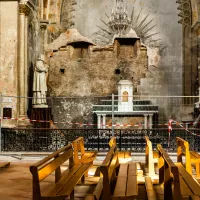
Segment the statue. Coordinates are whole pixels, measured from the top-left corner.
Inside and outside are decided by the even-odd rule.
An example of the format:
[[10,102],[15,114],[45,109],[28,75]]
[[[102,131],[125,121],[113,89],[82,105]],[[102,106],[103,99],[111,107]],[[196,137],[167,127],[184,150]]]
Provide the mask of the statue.
[[44,55],[40,55],[40,56],[38,59],[34,68],[34,72],[33,89],[33,103],[32,101],[33,107],[38,108],[44,108],[48,107],[46,103],[47,84],[47,79],[48,69],[49,67],[45,61],[45,59]]

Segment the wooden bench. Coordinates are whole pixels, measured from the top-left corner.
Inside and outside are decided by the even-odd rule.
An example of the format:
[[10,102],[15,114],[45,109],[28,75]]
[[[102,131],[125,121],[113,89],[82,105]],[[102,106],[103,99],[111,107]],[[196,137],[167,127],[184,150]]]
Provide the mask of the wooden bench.
[[183,163],[182,158],[184,154],[185,158],[185,162],[186,160],[185,166],[186,164],[186,169],[188,172],[188,173],[192,175],[192,164],[195,164],[196,168],[196,176],[199,177],[200,177],[200,156],[197,152],[189,150],[189,143],[185,140],[179,137],[176,137],[177,147],[177,162],[179,162]]
[[190,197],[190,199],[199,199],[200,193],[200,186],[196,180],[188,173],[181,163],[177,163],[175,165],[167,153],[164,150],[160,144],[157,145],[157,146],[159,154],[159,163],[158,161],[159,169],[159,183],[164,185],[164,200],[180,200],[184,198],[185,197]]
[[157,151],[153,151],[152,144],[152,142],[150,141],[148,136],[145,136],[146,145],[145,150],[145,164],[148,169],[148,176],[155,176],[155,163],[158,163],[158,153]]
[[138,196],[137,175],[137,163],[133,163],[121,164],[119,166],[118,157],[118,153],[116,150],[116,144],[113,144],[106,156],[101,166],[100,165],[100,170],[103,176],[104,177],[101,177],[93,193],[94,194],[88,195],[86,196],[85,200],[96,200],[101,198],[102,200],[117,199],[133,199],[133,198]]
[[[79,137],[79,138],[72,142],[72,143],[74,150],[74,162],[75,164],[82,163],[89,163],[94,161],[96,157],[97,153],[98,152],[92,151],[85,151],[84,143],[84,139],[83,137]],[[80,159],[79,156],[79,152],[80,154]]]
[[[32,180],[33,190],[33,200],[45,200],[50,199],[59,200],[63,200],[68,196],[70,195],[70,199],[74,199],[74,188],[79,181],[83,179],[84,175],[92,164],[92,162],[88,163],[81,163],[75,164],[74,162],[73,153],[73,149],[71,144],[69,144],[45,158],[35,164],[30,166],[30,170],[32,174],[33,182]],[[51,186],[46,190],[41,192],[40,182],[42,181],[49,176],[52,172],[55,172],[55,184],[53,181]],[[65,161],[69,161],[69,166],[63,173],[61,170],[61,166]]]

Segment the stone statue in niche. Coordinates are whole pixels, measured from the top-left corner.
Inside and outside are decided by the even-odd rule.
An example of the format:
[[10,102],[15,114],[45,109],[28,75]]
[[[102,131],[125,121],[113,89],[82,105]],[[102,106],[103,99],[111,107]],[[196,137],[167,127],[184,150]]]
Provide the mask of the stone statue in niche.
[[47,86],[47,80],[48,70],[49,66],[48,65],[45,61],[45,59],[44,55],[40,55],[40,56],[38,59],[34,68],[34,72],[33,89],[33,101],[32,103],[34,108],[44,108],[48,107],[47,104],[46,100]]

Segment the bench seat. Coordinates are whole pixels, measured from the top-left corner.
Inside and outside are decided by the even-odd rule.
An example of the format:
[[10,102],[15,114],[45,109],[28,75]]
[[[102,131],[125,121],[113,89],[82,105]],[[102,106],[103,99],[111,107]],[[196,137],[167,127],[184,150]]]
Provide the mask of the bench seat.
[[86,163],[88,164],[77,164],[72,167],[69,171],[65,171],[62,175],[62,178],[51,188],[50,188],[48,192],[44,193],[42,199],[45,199],[46,197],[50,198],[57,197],[65,197],[70,195],[74,188],[81,179],[83,176],[86,171],[87,173],[87,171],[91,165],[91,163]]
[[133,197],[137,197],[138,195],[137,175],[137,163],[136,163],[132,162],[134,163],[120,164],[119,171],[117,177],[116,185],[114,191],[114,195],[113,193],[112,199],[126,199]]
[[175,163],[175,164],[178,168],[179,174],[180,188],[182,196],[188,196],[199,195],[200,197],[200,186],[198,182],[189,174],[181,163]]

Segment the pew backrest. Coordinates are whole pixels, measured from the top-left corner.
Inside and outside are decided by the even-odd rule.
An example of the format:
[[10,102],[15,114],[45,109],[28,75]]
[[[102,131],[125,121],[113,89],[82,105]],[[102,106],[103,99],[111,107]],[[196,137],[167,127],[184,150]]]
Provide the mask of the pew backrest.
[[[159,143],[157,146],[159,156],[158,160],[159,172],[159,183],[162,184],[163,182],[165,187],[164,192],[164,199],[170,199],[175,200],[182,199],[181,194],[179,177],[179,173],[178,168],[173,162],[170,158],[169,156]],[[174,186],[173,188],[172,186],[172,182]],[[174,191],[171,189],[174,188]]]
[[182,160],[182,156],[185,155],[186,161],[186,169],[188,172],[188,173],[192,175],[191,159],[190,156],[189,143],[185,140],[179,137],[176,137],[177,147],[177,162],[182,162],[180,163],[184,162]]
[[[83,137],[79,137],[79,138],[73,141],[72,143],[74,150],[74,163],[77,164],[81,162],[81,160],[85,153],[84,140],[84,138]],[[80,154],[80,159],[79,156],[79,152]]]
[[116,150],[116,144],[113,144],[106,156],[106,157],[100,167],[100,170],[103,175],[103,199],[111,199],[112,193],[113,193],[114,185],[116,178],[116,169],[119,165],[118,156],[118,154]]

